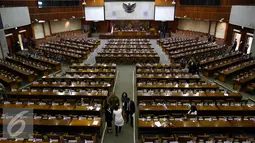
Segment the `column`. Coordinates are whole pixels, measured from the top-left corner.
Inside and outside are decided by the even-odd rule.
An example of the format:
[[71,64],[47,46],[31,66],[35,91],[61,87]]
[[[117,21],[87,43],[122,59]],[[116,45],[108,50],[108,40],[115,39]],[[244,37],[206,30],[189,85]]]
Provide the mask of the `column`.
[[0,45],[1,43],[0,48],[0,59],[4,59],[6,57],[9,52],[7,41],[6,39],[4,30],[0,30]]
[[251,45],[251,50],[252,56],[255,56],[255,29],[254,31],[253,38],[252,47]]

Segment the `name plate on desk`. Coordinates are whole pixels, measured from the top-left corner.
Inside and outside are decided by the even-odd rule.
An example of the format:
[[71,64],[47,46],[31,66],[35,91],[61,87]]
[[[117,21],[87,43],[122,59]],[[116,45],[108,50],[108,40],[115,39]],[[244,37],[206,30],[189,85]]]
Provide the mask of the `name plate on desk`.
[[58,142],[58,139],[50,139],[50,142]]
[[16,138],[15,141],[23,141],[25,139],[23,138]]
[[40,103],[38,104],[40,105],[45,105],[47,104],[42,102]]
[[56,106],[60,104],[58,103],[52,103],[52,106]]
[[93,121],[92,125],[98,125],[99,121]]
[[16,102],[16,105],[18,105],[22,104],[22,102]]
[[28,105],[34,105],[34,102],[28,102]]
[[62,119],[67,120],[71,119],[71,117],[66,117],[66,116]]
[[7,105],[5,104],[10,104],[10,102],[9,101],[5,101],[4,104]]
[[56,119],[56,117],[54,116],[50,116],[49,119]]
[[34,116],[34,119],[41,119],[41,116]]
[[79,120],[85,120],[87,118],[83,117],[79,117]]

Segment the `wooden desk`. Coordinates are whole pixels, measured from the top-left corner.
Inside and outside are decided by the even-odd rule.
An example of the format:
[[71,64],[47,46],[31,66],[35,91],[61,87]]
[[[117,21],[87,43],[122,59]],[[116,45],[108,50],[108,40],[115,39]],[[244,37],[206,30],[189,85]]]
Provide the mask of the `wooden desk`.
[[13,58],[7,57],[7,61],[8,59],[10,61],[24,66],[34,70],[40,73],[44,76],[47,76],[49,74],[49,70],[45,68],[43,68],[29,64],[30,63],[23,62],[17,59]]
[[245,85],[250,82],[254,80],[255,78],[255,74],[251,75],[246,78],[239,80],[234,80],[234,84],[233,88],[236,90],[240,90],[241,89],[243,85]]
[[4,64],[0,62],[0,67],[6,68],[10,71],[13,71],[18,74],[22,76],[27,78],[29,83],[30,82],[31,82],[35,80],[35,75],[32,73],[27,72],[23,71],[22,71],[19,69],[15,67],[8,65]]
[[115,31],[114,30],[113,35],[116,35],[120,37],[125,36],[123,37],[131,36],[129,37],[134,37],[142,35],[146,35],[146,31]]
[[85,115],[93,115],[100,116],[102,113],[102,108],[100,107],[97,108],[99,109],[93,108],[89,108],[93,106],[83,105],[79,105],[81,106],[75,105],[54,105],[44,104],[46,105],[33,104],[27,105],[29,104],[0,104],[0,109],[9,108],[16,108],[33,109],[34,111],[34,113],[41,114],[50,113],[67,115],[68,114]]
[[50,98],[48,99],[57,98],[63,99],[72,98],[91,98],[95,98],[106,99],[108,95],[108,92],[90,92],[92,93],[86,92],[28,92],[16,91],[12,91],[7,93],[7,96],[11,97],[20,98],[26,98],[41,99]]
[[203,70],[203,75],[207,77],[211,76],[212,75],[214,71],[223,69],[230,66],[244,62],[248,61],[250,59],[241,59],[239,60],[235,60],[225,63],[224,63],[217,65],[211,67]]
[[209,84],[205,85],[192,85],[186,84],[188,85],[180,84],[171,84],[173,85],[167,84],[162,85],[156,84],[151,85],[145,84],[139,84],[138,82],[137,87],[137,89],[145,89],[143,88],[152,89],[217,89],[220,87],[217,85],[213,85]]
[[65,73],[69,74],[73,74],[86,73],[116,73],[116,71],[114,70],[89,70],[91,69],[83,70],[79,70],[79,69],[75,71],[70,70],[72,71],[68,71]]
[[30,87],[33,88],[102,88],[109,89],[111,86],[111,84],[65,84],[67,85],[61,84],[31,84]]
[[223,60],[230,59],[232,58],[241,56],[243,54],[240,52],[236,53],[232,54],[234,55],[230,55],[219,58],[218,57],[216,58],[211,59],[200,62],[200,65],[203,66],[207,64],[213,63],[216,62]]
[[170,71],[161,70],[155,69],[157,70],[149,70],[149,71],[146,69],[137,69],[136,72],[137,74],[142,73],[140,74],[144,73],[159,74],[165,74],[165,73],[169,74],[184,73],[188,73],[188,71],[180,69],[181,70],[177,69],[179,70],[168,70]]
[[[203,105],[203,106],[196,105],[197,111],[199,116],[234,116],[232,115],[239,116],[251,116],[255,115],[255,108],[253,105],[252,107],[246,106],[214,106],[206,105],[208,106]],[[185,105],[175,105],[177,106],[171,105],[167,105],[166,107],[168,108],[164,108],[164,106],[150,106],[146,105],[148,106],[139,106],[139,111],[140,115],[152,114],[155,115],[161,115],[168,114],[174,116],[175,113],[187,114],[187,113],[190,109],[190,107]]]
[[255,67],[255,62],[253,62],[246,65],[243,65],[243,66],[232,69],[224,72],[219,72],[219,79],[221,82],[225,82],[227,78],[228,75],[229,77],[229,75],[243,70],[247,70],[247,69]]
[[18,88],[18,81],[12,80],[2,75],[0,75],[0,82],[3,82],[10,86],[10,88],[14,88],[14,89]]
[[242,95],[241,97],[240,93],[234,93],[226,94],[219,92],[212,93],[208,92],[204,93],[190,94],[191,93],[183,94],[175,92],[171,92],[167,93],[164,92],[160,93],[142,93],[138,92],[137,95],[137,99],[138,101],[142,100],[151,99],[166,99],[171,100],[169,99],[182,100],[210,100],[233,99],[236,101],[240,101],[242,99]]
[[208,53],[212,54],[216,52],[223,51],[227,48],[225,47],[212,47],[210,48],[209,48],[201,50],[190,52],[180,54],[174,55],[173,54],[170,58],[172,63],[174,63],[178,61],[183,58],[187,58],[198,55],[208,55]]
[[187,76],[183,76],[179,75],[178,77],[178,75],[166,76],[156,76],[158,75],[149,76],[137,75],[137,81],[142,80],[147,80],[145,79],[150,80],[152,79],[157,80],[190,80],[188,81],[193,80],[199,81],[200,79],[200,77],[198,75],[190,76],[191,75]]

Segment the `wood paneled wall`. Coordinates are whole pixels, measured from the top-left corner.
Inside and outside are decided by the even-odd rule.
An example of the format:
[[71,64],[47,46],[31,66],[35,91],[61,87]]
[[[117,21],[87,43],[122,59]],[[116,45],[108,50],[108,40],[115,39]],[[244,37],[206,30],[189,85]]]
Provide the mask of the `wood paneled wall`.
[[[180,0],[175,0],[176,2],[176,16],[179,17],[184,17],[185,15],[190,18],[194,19],[198,19],[200,18],[202,19],[217,20],[217,21],[223,18],[228,22],[229,20],[231,10],[231,6],[234,5],[255,5],[255,0],[221,0],[221,6],[202,6],[204,7],[198,6],[181,6],[180,4]],[[163,0],[154,0],[157,1],[165,1]],[[169,1],[173,1],[171,0],[166,0]]]
[[78,7],[66,7],[48,8],[38,8],[38,0],[0,0],[0,5],[4,5],[6,7],[23,6],[27,6],[29,9],[31,20],[33,21],[36,19],[40,20],[44,20],[63,19],[69,19],[73,16],[81,18],[84,14],[83,11],[82,0],[80,3],[82,4]]

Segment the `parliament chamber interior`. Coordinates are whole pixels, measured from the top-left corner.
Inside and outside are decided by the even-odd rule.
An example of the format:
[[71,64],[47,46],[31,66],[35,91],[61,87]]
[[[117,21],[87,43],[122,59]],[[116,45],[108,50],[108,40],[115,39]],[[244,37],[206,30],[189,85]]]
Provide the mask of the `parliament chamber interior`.
[[255,143],[255,5],[255,0],[0,0],[0,98],[1,118],[0,143]]

